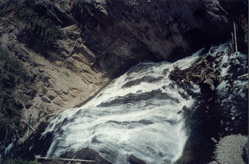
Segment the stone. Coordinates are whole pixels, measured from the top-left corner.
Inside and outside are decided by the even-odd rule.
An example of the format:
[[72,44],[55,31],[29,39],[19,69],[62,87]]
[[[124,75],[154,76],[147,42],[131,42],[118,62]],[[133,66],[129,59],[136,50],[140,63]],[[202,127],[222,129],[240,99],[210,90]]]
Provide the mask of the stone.
[[247,137],[240,134],[236,135],[230,135],[225,137],[220,140],[216,147],[215,156],[217,162],[220,163],[232,164],[239,163],[244,163],[243,158],[242,160],[243,149],[248,139]]
[[210,73],[209,78],[214,79],[216,79],[217,76],[215,74],[211,74]]
[[224,68],[226,68],[228,65],[228,63],[225,63],[221,66]]
[[245,163],[248,163],[249,155],[249,146],[248,142],[249,144],[248,139],[243,149],[243,153],[242,157]]
[[217,63],[219,63],[221,60],[221,58],[216,58],[215,61]]
[[92,149],[88,148],[84,148],[75,152],[68,152],[64,154],[61,155],[61,157],[66,158],[70,158],[83,159],[92,160],[96,161],[93,163],[98,164],[112,164],[109,162],[99,154],[99,153]]
[[57,96],[55,99],[54,98],[52,102],[57,105],[61,107],[63,107],[65,105],[63,99],[61,97]]
[[50,103],[51,101],[46,97],[42,97],[42,101],[47,102],[45,103]]
[[48,90],[47,94],[46,94],[49,99],[52,100],[56,97],[57,97],[57,95],[55,91],[51,89],[49,90]]
[[47,97],[51,100],[52,100],[56,97],[54,95],[50,95]]
[[215,86],[212,84],[210,87],[210,88],[213,92],[215,90]]
[[213,80],[209,78],[205,80],[204,83],[210,85],[210,87],[213,83]]
[[128,159],[131,164],[145,164],[147,163],[142,160],[131,154],[129,157],[129,159]]

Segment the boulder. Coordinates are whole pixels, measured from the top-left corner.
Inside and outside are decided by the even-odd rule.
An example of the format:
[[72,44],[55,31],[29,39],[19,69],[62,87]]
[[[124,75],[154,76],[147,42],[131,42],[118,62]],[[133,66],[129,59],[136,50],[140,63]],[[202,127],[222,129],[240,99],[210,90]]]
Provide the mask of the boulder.
[[129,157],[129,159],[128,159],[131,164],[145,164],[147,163],[142,160],[131,154]]
[[239,163],[244,163],[242,156],[243,154],[243,149],[247,142],[248,137],[240,135],[230,135],[225,137],[220,140],[216,147],[215,156],[216,154],[216,161],[218,161],[220,163],[232,164]]

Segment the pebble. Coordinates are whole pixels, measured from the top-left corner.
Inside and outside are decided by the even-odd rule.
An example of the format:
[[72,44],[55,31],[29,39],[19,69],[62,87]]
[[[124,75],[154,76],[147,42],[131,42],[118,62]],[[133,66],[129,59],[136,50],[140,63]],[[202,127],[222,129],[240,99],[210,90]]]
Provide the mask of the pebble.
[[177,114],[181,114],[183,112],[181,110],[177,112]]
[[218,63],[222,60],[220,58],[216,58],[215,61],[217,63]]
[[212,84],[210,87],[213,92],[215,90],[215,86]]
[[45,103],[50,103],[51,101],[47,98],[46,97],[42,97],[42,101],[47,102]]
[[221,66],[224,68],[226,68],[228,65],[228,63],[225,63]]
[[205,80],[204,83],[211,85],[213,84],[213,80],[209,78]]

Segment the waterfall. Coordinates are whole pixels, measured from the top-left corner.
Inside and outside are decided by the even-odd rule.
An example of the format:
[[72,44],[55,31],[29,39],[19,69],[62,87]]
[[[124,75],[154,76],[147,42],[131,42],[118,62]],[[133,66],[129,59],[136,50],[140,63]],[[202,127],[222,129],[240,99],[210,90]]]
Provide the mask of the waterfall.
[[[158,63],[147,62],[141,63],[131,68],[127,73],[116,79],[105,88],[93,99],[81,107],[67,110],[53,118],[49,126],[43,134],[44,138],[48,132],[53,132],[54,137],[51,145],[47,153],[47,157],[57,157],[68,152],[75,152],[83,148],[89,148],[94,150],[107,160],[112,163],[122,164],[129,163],[128,158],[131,155],[148,163],[173,163],[181,156],[187,136],[184,127],[184,120],[181,111],[183,107],[191,108],[195,100],[190,96],[183,98],[182,94],[187,95],[185,91],[176,85],[169,78],[169,72],[176,66],[183,68],[188,68],[193,62],[197,60],[201,50],[191,56],[173,63],[164,62]],[[201,91],[198,86],[193,84],[193,91],[197,93]]]

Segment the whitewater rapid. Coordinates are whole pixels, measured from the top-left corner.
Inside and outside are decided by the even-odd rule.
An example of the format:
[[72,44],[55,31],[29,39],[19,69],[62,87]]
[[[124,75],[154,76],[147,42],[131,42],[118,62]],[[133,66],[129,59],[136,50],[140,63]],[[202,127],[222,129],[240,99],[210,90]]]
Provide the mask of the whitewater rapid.
[[[126,73],[112,82],[95,97],[86,104],[81,107],[67,110],[53,118],[49,126],[43,134],[45,138],[47,133],[52,132],[54,136],[52,143],[47,152],[47,157],[58,157],[68,152],[75,152],[84,148],[89,148],[94,150],[111,163],[122,164],[128,164],[130,154],[142,160],[149,164],[173,163],[181,156],[187,137],[184,127],[184,120],[181,112],[184,106],[190,109],[195,100],[189,95],[187,100],[181,96],[183,94],[188,95],[185,91],[176,85],[169,78],[169,72],[177,66],[183,69],[190,67],[192,63],[197,60],[201,52],[201,50],[191,56],[173,63],[164,62],[160,63],[153,63],[149,62],[141,63],[133,67]],[[193,91],[197,93],[200,92],[199,86],[193,84]]]

